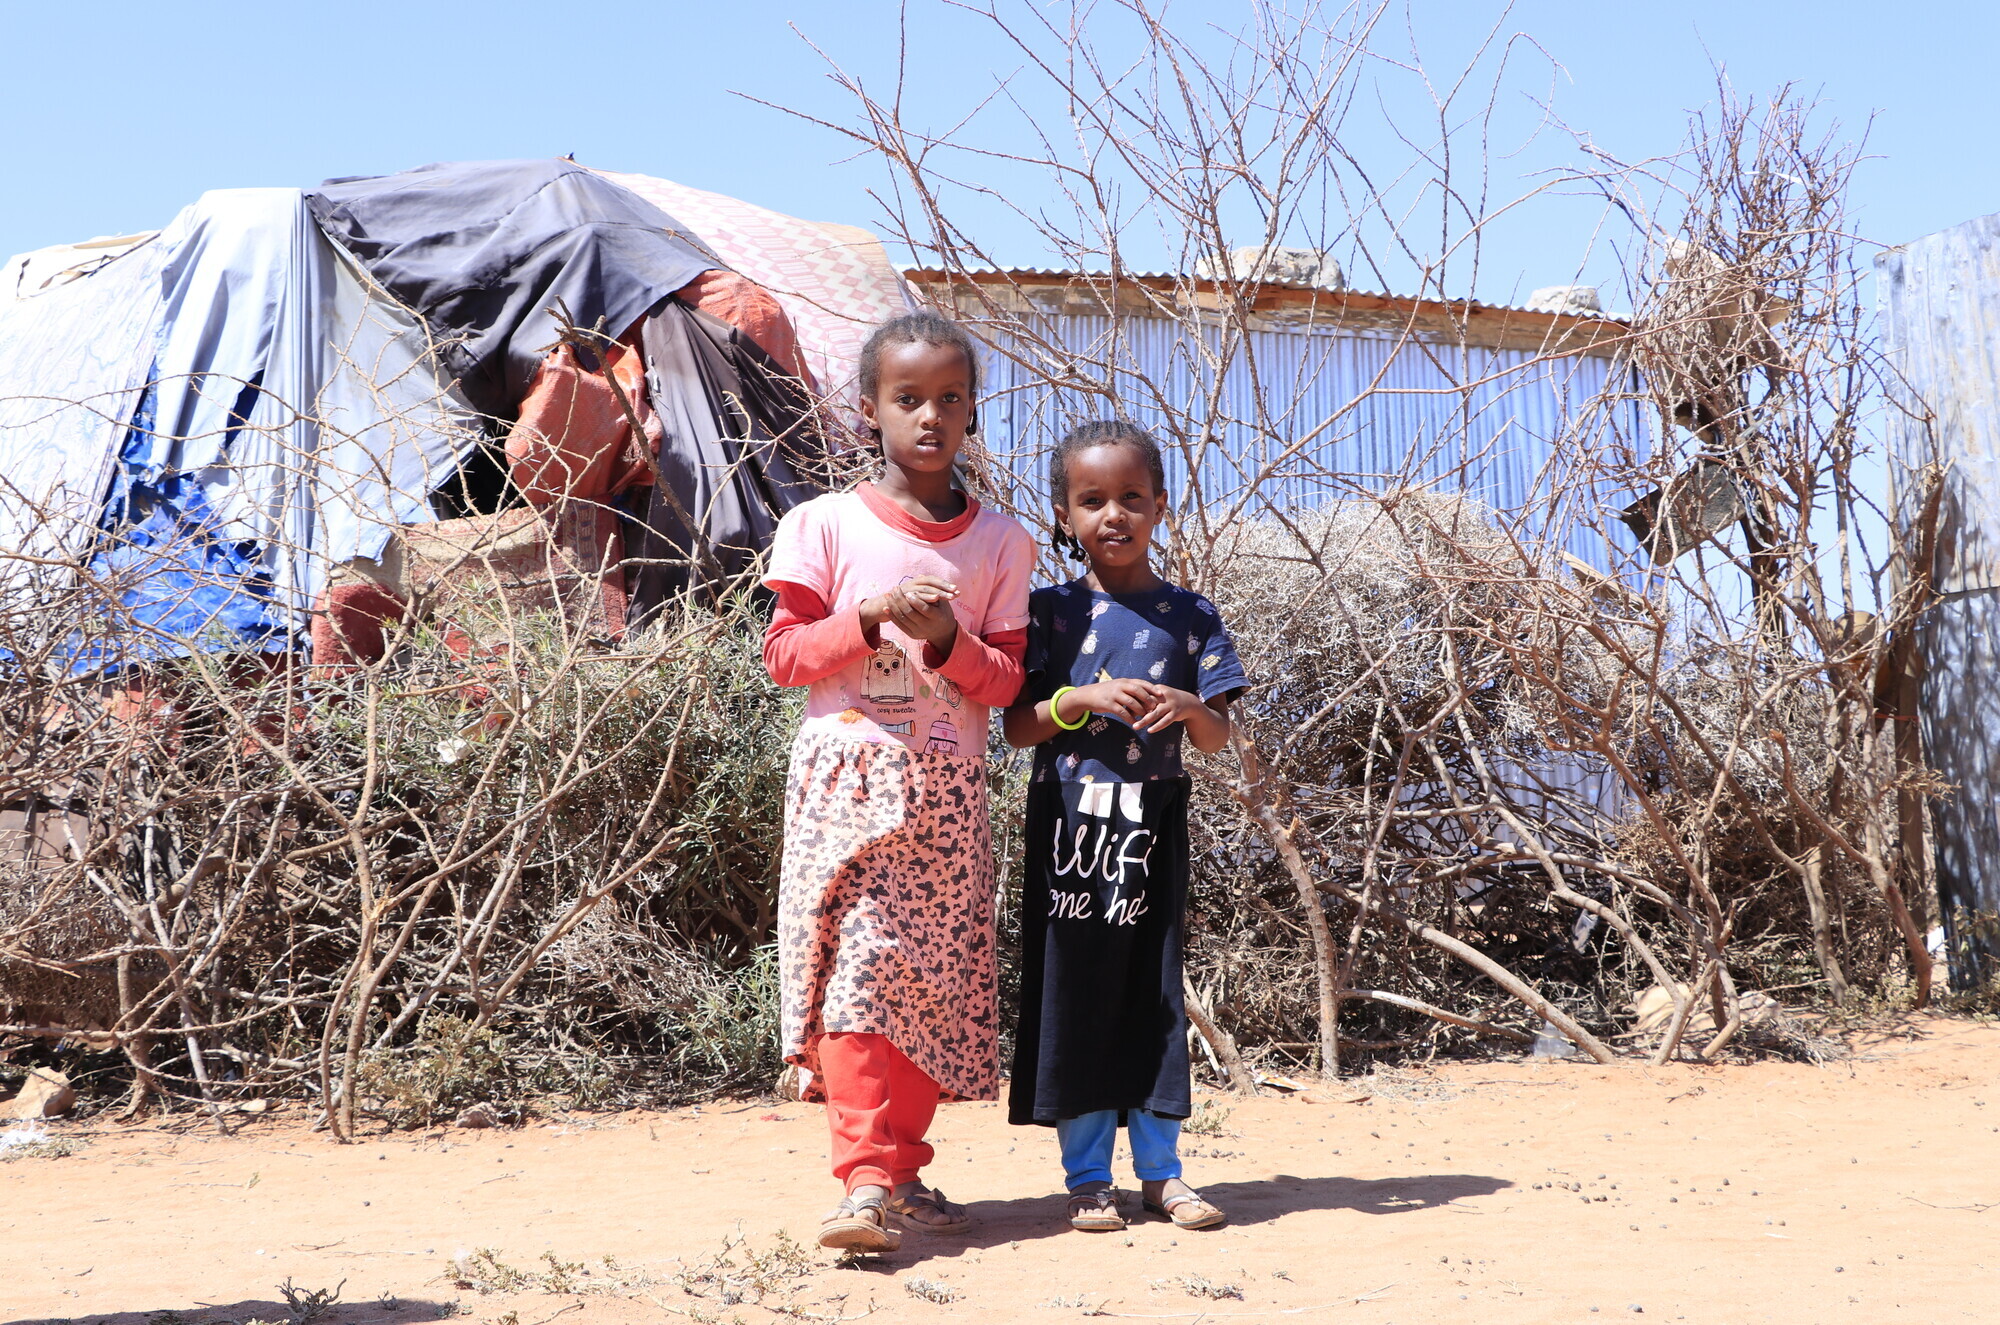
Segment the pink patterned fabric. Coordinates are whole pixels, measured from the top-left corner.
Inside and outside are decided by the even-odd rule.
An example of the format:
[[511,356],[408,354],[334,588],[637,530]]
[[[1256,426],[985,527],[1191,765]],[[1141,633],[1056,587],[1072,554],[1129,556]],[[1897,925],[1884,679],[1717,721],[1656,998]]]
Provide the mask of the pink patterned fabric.
[[856,366],[861,343],[874,325],[916,307],[898,273],[876,236],[857,227],[801,220],[726,196],[643,175],[600,171],[604,177],[655,204],[688,227],[723,263],[774,294],[789,314],[811,375],[829,398],[856,409]]
[[805,1072],[805,1099],[822,1100],[820,1037],[837,1031],[881,1034],[932,1080],[945,1100],[990,1100],[997,1097],[995,891],[984,759],[859,741],[807,728],[794,741],[788,784],[778,914],[782,1053]]

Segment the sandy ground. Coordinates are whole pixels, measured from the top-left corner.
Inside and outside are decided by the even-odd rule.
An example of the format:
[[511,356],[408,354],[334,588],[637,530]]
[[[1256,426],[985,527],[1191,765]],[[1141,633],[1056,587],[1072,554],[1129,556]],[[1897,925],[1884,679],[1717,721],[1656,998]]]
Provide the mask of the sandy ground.
[[343,1291],[320,1325],[384,1325],[454,1316],[502,1324],[808,1320],[1057,1322],[1080,1317],[1354,1323],[1582,1321],[1607,1318],[1733,1322],[2000,1320],[2000,1027],[1939,1019],[1856,1038],[1854,1057],[1822,1067],[1771,1063],[1720,1068],[1481,1063],[1393,1073],[1343,1089],[1231,1102],[1219,1136],[1188,1137],[1190,1176],[1233,1216],[1226,1230],[1189,1234],[1149,1219],[1118,1235],[1073,1233],[1063,1225],[1051,1135],[1007,1126],[997,1105],[942,1110],[933,1179],[975,1213],[975,1232],[952,1240],[909,1233],[900,1252],[850,1268],[809,1246],[788,1261],[780,1234],[806,1241],[832,1199],[821,1116],[802,1105],[732,1102],[668,1113],[583,1117],[511,1130],[448,1130],[338,1146],[282,1113],[222,1138],[204,1128],[57,1126],[79,1153],[0,1164],[0,1320],[169,1325],[290,1318],[276,1285]]

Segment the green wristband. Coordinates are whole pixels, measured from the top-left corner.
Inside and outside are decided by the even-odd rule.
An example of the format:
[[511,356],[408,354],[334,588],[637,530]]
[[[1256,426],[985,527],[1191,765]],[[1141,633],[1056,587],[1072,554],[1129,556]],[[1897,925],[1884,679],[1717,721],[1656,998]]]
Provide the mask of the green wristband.
[[1050,719],[1061,729],[1071,731],[1081,729],[1089,719],[1090,715],[1088,709],[1073,722],[1064,722],[1059,715],[1059,701],[1062,696],[1078,689],[1073,686],[1064,686],[1057,689],[1050,698],[1049,703]]

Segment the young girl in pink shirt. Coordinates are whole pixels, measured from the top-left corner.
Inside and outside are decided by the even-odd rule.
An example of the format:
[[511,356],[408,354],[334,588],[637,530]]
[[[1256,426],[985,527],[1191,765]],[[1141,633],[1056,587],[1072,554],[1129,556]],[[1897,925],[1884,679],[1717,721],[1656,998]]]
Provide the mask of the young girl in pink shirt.
[[923,1141],[939,1101],[997,1098],[994,891],[985,768],[990,709],[1011,704],[1020,686],[1034,545],[1027,531],[954,485],[954,461],[975,424],[978,359],[962,327],[926,311],[888,321],[865,342],[860,361],[861,412],[882,443],[883,471],[876,481],[809,501],[786,515],[777,532],[765,581],[779,599],[764,645],[765,665],[779,685],[809,685],[806,715],[791,752],[779,901],[783,1056],[803,1071],[807,1099],[826,1101],[834,1171],[848,1195],[821,1226],[820,1245],[847,1250],[894,1250],[903,1227],[954,1233],[970,1223],[964,1211],[918,1179],[934,1151]]

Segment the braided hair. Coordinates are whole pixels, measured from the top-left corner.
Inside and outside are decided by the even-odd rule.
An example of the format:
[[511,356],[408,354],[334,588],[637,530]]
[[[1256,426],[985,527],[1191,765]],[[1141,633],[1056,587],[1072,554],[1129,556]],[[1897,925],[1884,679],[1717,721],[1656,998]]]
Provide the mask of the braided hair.
[[[980,384],[980,362],[973,339],[961,325],[931,310],[919,309],[887,320],[875,327],[862,345],[858,358],[858,383],[860,396],[873,400],[880,389],[881,360],[886,350],[903,345],[925,345],[955,348],[962,353],[967,367],[969,396],[976,402]],[[968,419],[968,435],[977,431],[976,404]]]
[[[1166,486],[1163,456],[1157,440],[1145,429],[1127,420],[1111,419],[1090,422],[1076,426],[1058,442],[1051,453],[1048,476],[1051,499],[1055,505],[1066,508],[1069,504],[1068,463],[1073,457],[1100,446],[1115,445],[1129,447],[1145,461],[1155,492],[1163,492]],[[1081,544],[1058,524],[1052,531],[1053,545],[1074,560],[1083,561],[1087,559]]]

